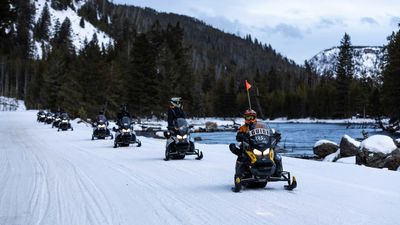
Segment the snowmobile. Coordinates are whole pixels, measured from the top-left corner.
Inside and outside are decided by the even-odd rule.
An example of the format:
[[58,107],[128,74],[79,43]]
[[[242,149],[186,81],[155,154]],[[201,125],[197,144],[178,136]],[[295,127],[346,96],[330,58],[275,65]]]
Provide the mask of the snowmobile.
[[101,139],[105,139],[106,137],[110,137],[110,139],[112,139],[114,138],[107,126],[108,126],[108,123],[104,120],[100,119],[99,121],[92,123],[93,129],[92,140],[96,139],[94,138]]
[[46,112],[41,110],[41,112],[40,110],[37,114],[37,120],[38,122],[42,122],[44,123],[46,119]]
[[189,128],[187,121],[183,118],[178,118],[175,122],[175,130],[172,132],[164,132],[164,135],[167,139],[165,154],[165,159],[163,159],[167,161],[170,159],[184,159],[186,155],[197,155],[196,160],[201,160],[203,157],[203,153],[197,149],[195,149],[194,140],[190,136]]
[[135,146],[139,147],[141,146],[141,142],[138,138],[137,140],[136,134],[132,127],[132,123],[130,118],[125,116],[121,120],[118,124],[118,128],[117,130],[114,126],[113,131],[116,132],[114,142],[114,148],[121,147],[126,147],[130,145],[136,143],[137,145]]
[[56,131],[61,131],[59,130],[65,131],[69,129],[71,129],[71,131],[73,131],[73,127],[71,125],[70,120],[67,114],[66,113],[62,113],[64,114],[61,114],[60,119],[61,119],[59,123],[58,130]]
[[[281,160],[280,155],[275,155],[277,147],[278,149],[279,136],[275,135],[272,130],[262,123],[257,123],[254,129],[250,130],[247,134],[245,140],[241,142],[241,148],[236,146],[235,144],[230,144],[230,151],[240,157],[244,157],[246,164],[246,168],[243,176],[239,177],[235,176],[234,181],[235,187],[231,189],[235,192],[240,191],[242,187],[253,188],[264,188],[268,182],[273,182],[282,181],[288,183],[283,187],[287,190],[292,190],[297,187],[297,182],[294,176],[291,178],[290,172],[285,171],[281,171],[278,176],[276,175],[277,163],[276,161]],[[236,164],[236,167],[241,165]]]
[[54,114],[50,112],[49,111],[46,115],[45,123],[48,124],[52,124],[54,120]]
[[61,121],[61,120],[60,116],[56,114],[54,120],[53,121],[52,128],[54,128],[54,127],[58,128]]

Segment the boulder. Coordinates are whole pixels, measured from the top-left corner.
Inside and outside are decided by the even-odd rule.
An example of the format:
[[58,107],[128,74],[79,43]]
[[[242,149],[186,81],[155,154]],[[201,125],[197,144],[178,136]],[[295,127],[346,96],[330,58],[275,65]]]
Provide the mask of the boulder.
[[341,140],[339,147],[340,147],[340,157],[347,157],[356,156],[360,151],[360,142],[357,141],[347,135],[344,135]]
[[218,125],[217,127],[217,123],[213,122],[206,122],[205,124],[206,130],[213,130],[217,129]]
[[397,149],[393,141],[390,137],[382,135],[375,135],[365,140],[361,144],[361,150],[356,156],[356,163],[360,165],[365,165],[370,167],[381,168],[387,168],[391,170],[396,170],[400,165],[400,149]]
[[400,139],[397,139],[394,141],[397,147],[400,148]]
[[314,154],[318,156],[318,158],[324,158],[329,155],[336,152],[339,148],[339,147],[336,143],[326,140],[321,140],[317,142],[316,142],[313,149]]

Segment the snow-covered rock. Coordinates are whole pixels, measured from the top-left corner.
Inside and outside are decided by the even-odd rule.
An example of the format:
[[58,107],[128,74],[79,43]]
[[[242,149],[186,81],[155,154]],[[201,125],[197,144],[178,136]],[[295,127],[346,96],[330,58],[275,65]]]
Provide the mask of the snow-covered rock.
[[343,157],[349,157],[357,155],[360,150],[360,147],[361,143],[359,142],[347,135],[344,135],[341,140],[340,145],[340,156]]
[[324,158],[329,155],[338,151],[339,147],[336,143],[328,140],[321,140],[317,142],[316,142],[313,149],[314,154],[318,156],[320,158]]
[[[379,74],[381,70],[380,67],[383,55],[383,48],[378,46],[370,47],[372,46],[354,46],[353,49],[354,53],[355,77],[362,77],[364,76],[369,77],[374,77]],[[327,49],[320,52],[308,61],[311,67],[320,75],[324,74],[328,71],[333,72],[336,70],[336,65],[338,58],[339,51],[339,47],[332,47],[334,48]]]
[[356,156],[356,163],[360,165],[364,165],[372,167],[381,168],[387,168],[391,170],[396,170],[400,165],[400,149],[398,149],[391,138],[387,136],[381,135],[374,135],[361,142],[361,149],[360,153]]
[[397,147],[394,142],[393,139],[388,136],[382,135],[374,135],[370,137],[361,142],[360,146],[362,150],[366,150],[370,152],[378,153],[389,154],[397,148]]

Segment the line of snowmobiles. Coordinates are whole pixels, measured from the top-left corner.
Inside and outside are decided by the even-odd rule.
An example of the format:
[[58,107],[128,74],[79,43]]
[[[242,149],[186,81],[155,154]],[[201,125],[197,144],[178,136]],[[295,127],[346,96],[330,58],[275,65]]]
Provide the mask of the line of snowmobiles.
[[61,113],[59,112],[53,113],[49,111],[41,110],[37,113],[37,122],[43,122],[41,123],[52,125],[52,128],[57,128],[57,131],[65,131],[69,130],[73,131],[73,127],[71,126],[70,119],[67,113]]
[[96,122],[92,122],[89,118],[87,121],[93,126],[92,140],[99,139],[105,139],[109,136],[112,141],[114,138],[114,143],[113,148],[123,147],[127,147],[132,144],[136,144],[136,147],[141,147],[141,141],[138,139],[133,127],[134,122],[130,118],[126,116],[121,119],[121,121],[117,121],[117,128],[115,127],[112,128],[112,131],[115,132],[115,139],[111,131],[108,127],[109,123],[103,114]]
[[[291,191],[297,187],[297,181],[295,176],[291,176],[291,173],[287,171],[278,171],[278,159],[281,163],[281,158],[277,151],[279,147],[278,145],[280,138],[275,135],[274,131],[265,124],[261,123],[255,128],[247,132],[246,137],[239,145],[232,143],[229,147],[232,153],[238,156],[246,165],[242,176],[234,176],[234,186],[231,191],[238,192],[244,189],[257,188],[265,188],[268,182],[286,182],[284,189]],[[165,148],[164,161],[175,160],[181,160],[188,156],[194,155],[196,160],[204,159],[203,152],[195,148],[195,144],[193,139],[190,134],[190,131],[193,126],[189,126],[186,119],[178,118],[175,122],[175,128],[164,132],[164,137],[167,139]],[[141,147],[141,142],[138,138],[133,128],[133,121],[128,117],[123,117],[122,120],[117,122],[117,127],[111,128],[115,133],[115,138],[108,126],[109,124],[107,120],[98,120],[97,122],[87,121],[93,126],[92,140],[110,138],[110,141],[114,139],[113,148],[123,147],[127,147],[135,143],[137,147]],[[49,124],[63,131],[70,129],[73,130],[69,118],[67,114],[56,114],[44,111],[39,111],[37,115],[37,121]],[[239,165],[237,162],[236,169]]]

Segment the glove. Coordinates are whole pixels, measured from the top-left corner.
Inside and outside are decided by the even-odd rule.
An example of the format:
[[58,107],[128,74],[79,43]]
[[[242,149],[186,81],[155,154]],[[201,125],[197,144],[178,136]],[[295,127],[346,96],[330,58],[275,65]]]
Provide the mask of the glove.
[[248,140],[248,135],[247,133],[239,132],[238,131],[236,138],[236,139],[238,142],[242,142],[246,140],[247,138]]

